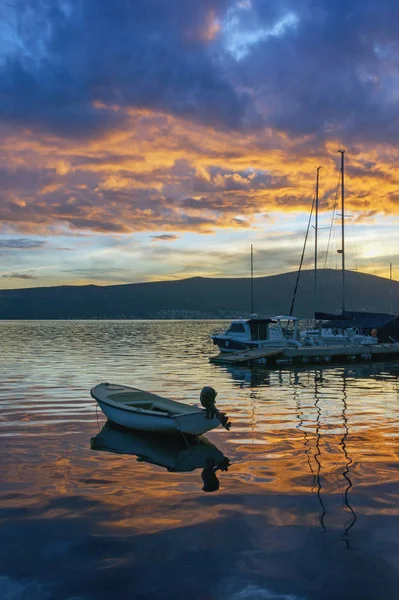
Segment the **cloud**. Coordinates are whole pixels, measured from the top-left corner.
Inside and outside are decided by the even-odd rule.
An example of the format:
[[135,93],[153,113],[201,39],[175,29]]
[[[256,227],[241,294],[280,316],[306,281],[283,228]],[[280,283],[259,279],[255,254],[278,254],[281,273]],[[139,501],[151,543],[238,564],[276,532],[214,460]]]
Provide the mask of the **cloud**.
[[[210,128],[145,111],[131,114],[131,127],[124,131],[117,131],[92,141],[73,141],[26,134],[21,136],[9,133],[3,137],[4,152],[7,157],[7,166],[0,170],[0,216],[3,233],[46,235],[57,233],[77,233],[86,231],[127,234],[133,232],[163,232],[174,234],[185,231],[208,233],[223,228],[256,227],[260,215],[290,211],[308,211],[314,191],[315,164],[322,164],[320,194],[322,212],[333,207],[337,187],[339,158],[335,145],[326,146],[320,157],[304,152],[298,140],[274,133],[247,136],[237,133],[218,132]],[[394,214],[399,211],[398,194],[399,178],[395,165],[399,157],[399,151],[380,144],[372,147],[354,146],[347,153],[347,210],[364,213],[377,209],[379,213]]]
[[280,176],[276,176],[269,172],[259,169],[255,169],[250,167],[246,169],[226,169],[217,165],[213,165],[205,171],[196,173],[193,185],[195,191],[200,193],[209,192],[221,191],[225,190],[231,192],[236,191],[249,190],[276,189],[285,189],[293,185],[286,175]]
[[280,594],[276,592],[267,588],[254,585],[248,585],[239,590],[234,592],[226,596],[225,597],[229,600],[307,600],[303,597],[300,597],[296,595],[292,594]]
[[309,210],[314,188],[315,166],[321,164],[321,211],[332,209],[337,185],[338,143],[347,145],[347,208],[371,219],[374,213],[397,214],[399,178],[396,167],[399,158],[397,106],[399,83],[396,66],[399,56],[394,25],[399,9],[393,1],[352,0],[348,3],[306,0],[236,2],[232,0],[206,0],[200,3],[155,0],[138,2],[83,0],[79,3],[16,0],[2,13],[13,33],[0,61],[0,115],[3,164],[0,169],[0,218],[3,235],[45,235],[57,233],[99,232],[117,234],[164,231],[166,236],[185,231],[207,233],[224,228],[257,228],[260,215]]
[[0,70],[0,116],[6,123],[72,138],[85,138],[127,126],[131,109],[145,109],[195,121],[223,130],[255,131],[268,127],[294,136],[315,135],[322,139],[339,138],[344,134],[347,140],[389,142],[396,146],[399,130],[397,115],[398,85],[397,63],[399,56],[396,25],[399,15],[399,6],[395,0],[353,0],[346,2],[303,0],[237,2],[233,0],[205,0],[199,3],[188,3],[181,0],[147,0],[103,2],[96,0],[82,0],[78,5],[57,0],[16,0],[3,9],[2,17],[9,27],[9,43],[3,49]]
[[28,598],[31,600],[50,600],[50,593],[48,589],[44,584],[35,581],[21,580],[21,581],[1,575],[0,578],[0,594],[2,598],[6,599],[23,600]]
[[35,240],[27,238],[9,238],[1,239],[0,237],[0,249],[4,248],[7,249],[21,249],[21,250],[41,248],[46,244],[46,240]]
[[[176,277],[188,277],[202,274],[211,277],[248,277],[250,272],[250,261],[249,248],[235,245],[222,247],[202,248],[200,254],[200,265],[198,259],[198,249],[176,247],[175,245],[163,245],[153,244],[141,250],[141,259],[147,265],[158,265],[161,260],[164,266],[163,278]],[[268,274],[297,270],[302,252],[303,234],[282,233],[268,241],[267,237],[259,239],[254,251],[254,271],[255,277]],[[310,249],[305,256],[303,268],[313,268],[313,253]],[[320,251],[320,261],[322,256],[322,251]]]
[[396,145],[399,128],[396,109],[398,82],[396,65],[399,55],[394,24],[399,16],[399,8],[395,0],[384,0],[377,4],[372,0],[352,0],[346,3],[323,0],[316,5],[310,0],[265,3],[260,0],[253,0],[250,10],[241,9],[239,24],[234,26],[244,32],[250,20],[250,32],[264,31],[271,19],[269,3],[275,9],[271,23],[282,23],[290,14],[293,18],[291,25],[281,29],[278,35],[258,36],[257,42],[252,43],[245,56],[231,65],[233,79],[242,86],[253,90],[253,99],[269,125],[293,135],[315,134],[322,138],[331,136],[359,141],[389,141]]
[[2,278],[8,278],[26,280],[30,280],[37,279],[37,277],[31,274],[25,273],[20,273],[12,272],[14,273],[10,273],[2,275]]
[[44,1],[15,1],[13,18],[18,24],[13,27],[16,43],[2,62],[0,113],[3,119],[24,126],[35,126],[60,135],[77,137],[91,135],[105,129],[122,125],[126,118],[125,107],[161,109],[177,115],[199,119],[206,123],[217,123],[224,127],[237,127],[244,118],[248,101],[247,93],[236,90],[224,75],[222,66],[212,59],[208,46],[213,37],[209,32],[218,30],[213,26],[229,2],[221,0],[205,0],[194,5],[177,0],[172,0],[166,4],[161,0],[127,2],[118,0],[112,3],[84,0],[77,5],[55,0],[50,4]]
[[163,234],[159,235],[151,236],[151,239],[156,242],[157,241],[174,241],[178,239],[178,237],[177,235],[169,234]]

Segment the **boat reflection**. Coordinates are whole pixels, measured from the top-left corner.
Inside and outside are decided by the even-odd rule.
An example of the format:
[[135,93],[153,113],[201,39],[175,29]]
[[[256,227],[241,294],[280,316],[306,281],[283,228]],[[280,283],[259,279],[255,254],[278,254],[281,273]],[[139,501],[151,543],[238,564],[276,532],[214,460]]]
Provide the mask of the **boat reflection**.
[[237,383],[240,388],[251,387],[249,388],[265,387],[271,385],[271,381],[270,372],[263,369],[248,368],[244,367],[239,367],[232,365],[222,365],[216,364],[216,369],[229,373],[233,381]]
[[121,428],[107,422],[96,436],[91,439],[91,449],[121,454],[135,455],[138,462],[145,462],[165,468],[170,472],[190,472],[201,468],[202,488],[205,493],[219,490],[219,482],[216,471],[227,471],[230,465],[229,459],[215,446],[203,436],[165,436],[136,432]]
[[372,379],[378,381],[387,381],[394,382],[399,380],[399,362],[386,363],[380,362],[375,363],[342,365],[325,365],[321,368],[303,367],[287,367],[283,369],[260,367],[242,367],[231,365],[214,365],[217,369],[223,372],[229,373],[233,381],[237,382],[241,388],[250,387],[250,388],[267,387],[275,385],[291,384],[293,380],[307,382],[315,373],[319,373],[321,378],[338,369],[342,371],[342,376],[348,380],[357,379]]

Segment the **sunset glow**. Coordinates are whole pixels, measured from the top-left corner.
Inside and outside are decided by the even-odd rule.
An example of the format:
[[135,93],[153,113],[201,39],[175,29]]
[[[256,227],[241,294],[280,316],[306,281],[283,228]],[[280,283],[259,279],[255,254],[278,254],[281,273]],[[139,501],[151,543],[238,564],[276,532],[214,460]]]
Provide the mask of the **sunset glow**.
[[[309,2],[207,1],[199,3],[126,2],[102,3],[86,0],[77,5],[62,2],[16,3],[1,9],[4,33],[0,47],[1,90],[0,97],[1,160],[0,171],[0,275],[2,288],[94,283],[104,284],[179,278],[197,275],[216,277],[248,275],[248,247],[254,243],[257,276],[294,270],[298,265],[314,191],[316,166],[321,166],[321,227],[330,227],[339,177],[339,148],[346,148],[346,175],[348,268],[389,277],[389,263],[397,264],[397,229],[399,225],[398,122],[398,53],[395,24],[399,6],[388,0],[379,3],[356,0],[346,7],[323,0],[315,12]],[[338,228],[333,228],[326,265],[335,268]],[[329,233],[321,229],[320,260],[324,263]],[[306,264],[311,267],[311,249]]]

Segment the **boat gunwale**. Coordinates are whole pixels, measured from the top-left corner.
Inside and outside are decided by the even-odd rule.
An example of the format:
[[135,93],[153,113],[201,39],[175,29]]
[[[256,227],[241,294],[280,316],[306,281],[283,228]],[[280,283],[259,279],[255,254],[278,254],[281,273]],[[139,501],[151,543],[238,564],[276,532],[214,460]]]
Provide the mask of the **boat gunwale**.
[[99,403],[103,403],[119,410],[130,413],[134,413],[144,415],[153,416],[175,420],[175,419],[185,417],[185,416],[202,414],[206,412],[205,410],[201,409],[196,410],[192,412],[186,413],[177,412],[173,413],[171,411],[170,413],[166,412],[162,414],[160,411],[155,411],[138,407],[124,406],[120,403],[109,399],[101,399],[95,395],[92,388],[90,391],[90,395]]

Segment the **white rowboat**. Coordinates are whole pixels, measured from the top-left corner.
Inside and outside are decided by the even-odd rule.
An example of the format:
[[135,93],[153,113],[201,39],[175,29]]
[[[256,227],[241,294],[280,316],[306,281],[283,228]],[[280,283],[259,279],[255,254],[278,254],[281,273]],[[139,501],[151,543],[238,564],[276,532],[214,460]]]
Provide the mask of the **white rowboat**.
[[215,417],[209,418],[206,410],[169,399],[138,389],[122,385],[107,383],[101,383],[90,390],[91,395],[96,401],[107,418],[118,425],[131,429],[158,433],[171,434],[182,433],[186,434],[199,435],[216,428],[221,424],[219,418]]

